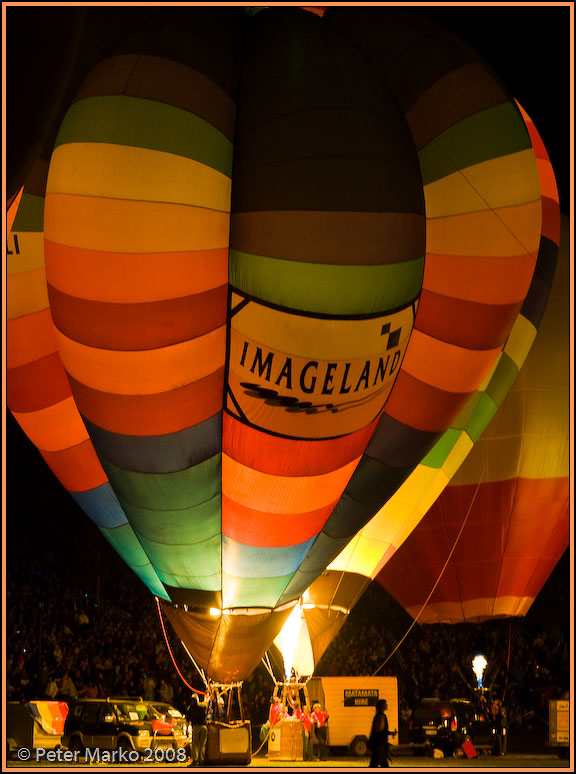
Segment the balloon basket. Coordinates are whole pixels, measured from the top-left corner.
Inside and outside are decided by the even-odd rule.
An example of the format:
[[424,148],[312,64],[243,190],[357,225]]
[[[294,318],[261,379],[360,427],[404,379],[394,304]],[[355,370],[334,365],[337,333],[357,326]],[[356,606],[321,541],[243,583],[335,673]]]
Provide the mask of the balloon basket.
[[204,761],[205,765],[248,765],[251,761],[252,742],[251,725],[249,719],[230,723],[216,722],[207,722],[207,736]]
[[295,718],[285,718],[271,728],[268,739],[268,759],[277,760],[303,760],[303,747],[302,726],[299,720]]

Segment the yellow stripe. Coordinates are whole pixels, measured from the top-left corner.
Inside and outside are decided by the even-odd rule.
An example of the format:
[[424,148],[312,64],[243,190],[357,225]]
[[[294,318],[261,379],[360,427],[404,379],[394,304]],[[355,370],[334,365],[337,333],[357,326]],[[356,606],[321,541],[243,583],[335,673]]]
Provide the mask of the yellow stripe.
[[83,384],[100,391],[123,395],[155,394],[169,391],[196,381],[212,373],[224,365],[226,337],[226,327],[222,326],[198,338],[166,347],[142,351],[118,351],[92,348],[72,340],[56,330],[59,352],[66,369],[71,376]]
[[67,143],[56,148],[52,156],[46,193],[58,193],[84,195],[106,198],[184,204],[226,212],[230,212],[231,180],[226,175],[197,161],[162,151],[104,143]]
[[48,298],[45,268],[16,274],[8,274],[7,279],[7,318],[10,320],[40,311],[48,307]]
[[424,189],[427,218],[436,218],[469,212],[474,212],[536,202],[540,199],[540,187],[538,173],[532,148],[511,155],[483,162],[466,168],[426,185]]
[[537,330],[533,324],[525,317],[520,313],[516,319],[503,350],[513,361],[517,366],[520,369],[525,361],[532,346],[537,334]]
[[214,249],[227,247],[229,243],[229,214],[192,206],[151,202],[138,202],[50,193],[46,198],[45,209],[45,238],[67,246],[115,252],[164,252]]
[[532,253],[536,254],[539,246],[541,230],[541,201],[538,201],[518,206],[432,219],[427,220],[427,252],[450,255],[491,256],[514,256]]
[[473,447],[472,441],[465,433],[461,433],[442,469],[431,468],[422,464],[418,465],[405,482],[345,549],[329,564],[329,569],[345,570],[374,578],[379,569],[383,555],[392,547],[397,550],[411,533],[445,488],[453,475]]
[[[355,542],[354,549],[350,554],[347,562],[343,562],[346,558],[345,554],[338,557],[329,567],[329,569],[338,569],[358,574],[370,578],[373,570],[379,563],[388,546],[385,542],[372,539],[366,536],[362,531]],[[340,562],[343,566],[337,566]]]
[[8,274],[15,274],[30,271],[44,267],[44,238],[42,232],[12,232],[9,239],[9,248],[14,252],[14,244],[13,239],[15,233],[17,236],[19,249],[19,253],[12,252],[12,254],[7,256],[6,264]]
[[[447,458],[442,466],[442,469],[447,478],[447,482],[451,480],[459,468],[471,451],[474,445],[467,433],[461,432],[459,437]],[[431,502],[428,507],[431,507]]]

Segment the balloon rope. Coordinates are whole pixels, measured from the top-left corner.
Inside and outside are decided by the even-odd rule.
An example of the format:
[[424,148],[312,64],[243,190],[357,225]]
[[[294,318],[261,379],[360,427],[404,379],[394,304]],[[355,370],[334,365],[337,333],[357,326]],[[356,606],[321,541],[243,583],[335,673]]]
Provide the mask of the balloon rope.
[[277,682],[271,666],[269,657],[268,652],[266,652],[264,657],[262,657],[262,662],[264,666],[269,673],[275,683]]
[[199,690],[191,686],[185,679],[179,669],[174,657],[167,635],[162,615],[158,597],[155,597],[159,617],[166,645],[175,668],[182,681],[192,691],[206,696],[205,692]]
[[507,662],[506,669],[506,679],[503,693],[501,701],[503,704],[506,695],[508,682],[509,678],[510,658],[511,644],[511,621],[509,621],[508,642]]
[[375,676],[389,661],[399,648],[417,622],[420,616],[428,603],[440,581],[450,561],[470,514],[480,486],[484,474],[484,470],[478,482],[473,496],[470,503],[467,513],[445,563],[436,581],[427,598],[422,605],[416,617],[404,635],[382,664],[376,669],[372,676]]
[[199,666],[188,649],[185,643],[181,641],[181,643],[188,656],[196,668],[202,679],[206,688],[208,688],[208,681],[204,672]]

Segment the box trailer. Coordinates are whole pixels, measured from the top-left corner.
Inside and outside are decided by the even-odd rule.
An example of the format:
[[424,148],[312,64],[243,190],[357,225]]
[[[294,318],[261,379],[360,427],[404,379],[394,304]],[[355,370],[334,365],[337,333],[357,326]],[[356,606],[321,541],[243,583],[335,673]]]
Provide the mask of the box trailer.
[[53,750],[61,748],[61,737],[63,733],[64,723],[68,710],[67,703],[59,701],[39,700],[23,703],[10,701],[6,703],[6,748],[7,756],[11,757],[20,748],[24,748],[29,751],[42,748],[46,750]]
[[[328,746],[333,747],[346,747],[353,755],[364,756],[369,754],[367,745],[375,710],[376,702],[380,699],[386,699],[388,704],[387,715],[390,732],[399,729],[398,681],[396,677],[329,676],[331,677],[313,677],[308,681],[307,690],[311,704],[318,701],[329,714],[328,729]],[[391,745],[397,745],[398,736],[390,738]]]

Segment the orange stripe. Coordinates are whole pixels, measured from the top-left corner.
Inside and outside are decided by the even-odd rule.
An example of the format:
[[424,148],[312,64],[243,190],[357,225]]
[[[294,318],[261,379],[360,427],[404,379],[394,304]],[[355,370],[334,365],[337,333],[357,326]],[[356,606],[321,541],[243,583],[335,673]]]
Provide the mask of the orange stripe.
[[24,186],[22,186],[19,191],[10,196],[7,202],[7,210],[6,223],[7,235],[11,232],[14,221],[19,207],[22,194],[24,190]]
[[137,351],[121,351],[91,348],[72,340],[59,332],[57,336],[59,351],[64,365],[70,376],[96,390],[130,396],[139,394],[152,395],[176,390],[191,381],[199,381],[220,368],[225,361],[226,332],[225,325],[198,338],[156,349]]
[[228,248],[221,249],[162,253],[128,253],[108,252],[70,247],[45,240],[45,257],[50,284],[62,292],[76,297],[115,303],[141,303],[186,296],[207,291],[228,283]]
[[502,257],[444,255],[431,253],[426,255],[423,288],[443,295],[485,304],[508,304],[523,300],[531,282],[537,258],[537,250],[534,253]]
[[105,484],[108,480],[90,440],[86,440],[85,442],[75,447],[56,452],[41,452],[42,456],[65,488],[71,492],[79,492],[86,491]]
[[477,350],[459,347],[439,340],[417,330],[413,330],[401,369],[420,381],[451,393],[465,393],[474,391],[481,385],[501,351],[500,347],[487,350]]
[[49,309],[45,309],[36,313],[8,321],[7,326],[7,359],[6,364],[8,369],[15,368],[46,356],[56,351],[57,347],[51,315]]
[[77,409],[73,398],[69,397],[61,402],[31,413],[13,413],[16,419],[32,442],[42,451],[58,451],[79,445],[88,438],[88,434]]
[[538,159],[537,162],[540,185],[541,193],[541,197],[546,197],[555,201],[558,202],[559,198],[555,175],[551,164],[549,160],[542,160]]
[[358,463],[359,459],[329,473],[312,476],[282,476],[263,473],[236,462],[227,455],[222,454],[222,493],[242,505],[266,512],[291,514],[320,509],[337,500],[347,484]]
[[228,497],[222,496],[222,531],[226,536],[246,545],[264,547],[277,547],[287,545],[296,545],[306,541],[318,534],[324,525],[337,502],[330,503],[317,510],[295,514],[263,512],[252,508],[246,507],[232,500]]
[[243,424],[225,412],[223,422],[222,451],[238,462],[265,473],[293,476],[322,474],[341,467],[360,456],[364,451],[376,427],[377,419],[361,430],[340,438],[325,440],[303,441],[283,438],[267,434]]
[[7,319],[13,319],[34,313],[49,308],[45,267],[41,268],[16,274],[10,272],[6,278],[7,286]]
[[405,372],[400,371],[392,392],[386,404],[385,412],[398,421],[418,430],[429,432],[442,432],[450,426],[452,421],[470,398],[472,393],[449,393],[426,384],[416,379]]
[[121,434],[140,436],[169,434],[194,426],[222,410],[224,367],[204,378],[183,387],[163,393],[152,395],[116,395],[97,391],[84,385],[70,377],[70,382],[80,413],[90,421],[102,429]]

